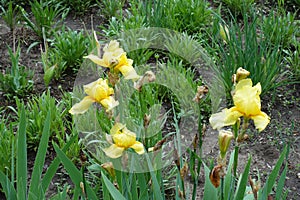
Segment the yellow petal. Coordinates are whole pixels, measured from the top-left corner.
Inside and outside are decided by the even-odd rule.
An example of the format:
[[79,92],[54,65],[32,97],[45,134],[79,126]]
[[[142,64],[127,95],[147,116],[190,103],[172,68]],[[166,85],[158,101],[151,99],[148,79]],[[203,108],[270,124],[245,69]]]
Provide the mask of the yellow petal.
[[144,149],[144,145],[140,142],[136,141],[132,146],[129,147],[133,149],[134,149],[136,153],[141,154],[143,154],[145,152]]
[[209,120],[210,123],[213,129],[219,129],[225,126],[227,126],[235,124],[239,117],[243,116],[241,115],[243,114],[238,111],[237,111],[235,107],[233,107],[229,109],[226,108],[222,110],[222,111],[218,113],[212,114]]
[[99,81],[99,80],[103,80],[101,79],[99,79],[95,81],[83,86],[84,90],[84,92],[90,96],[93,96],[93,88],[95,88]]
[[112,52],[114,57],[120,56],[123,52],[124,54],[124,50],[123,49],[119,47],[119,42],[115,41],[117,40],[111,40],[113,41],[109,41],[111,42],[103,48],[104,52]]
[[84,58],[88,58],[89,59],[96,64],[103,67],[109,67],[109,63],[106,63],[108,62],[104,59],[102,59],[95,55],[91,54],[87,56],[82,57]]
[[[249,117],[253,115],[256,115],[260,113],[261,105],[259,94],[259,87],[254,87],[247,85],[243,86],[245,87],[238,87],[238,90],[237,88],[233,97],[234,104],[237,108],[237,110],[238,110],[246,116]],[[245,80],[241,80],[237,85],[238,86],[240,82],[242,82],[248,79],[243,79]]]
[[209,120],[210,123],[213,129],[219,129],[225,126],[226,113],[228,109],[226,108],[221,111],[222,112],[212,114]]
[[82,102],[77,103],[74,105],[73,106],[69,111],[69,113],[73,115],[76,114],[82,114],[87,111],[94,101],[91,97],[87,96],[81,101]]
[[110,95],[114,94],[114,90],[108,86],[108,80],[100,78],[100,79],[84,86],[84,90],[86,94],[87,94],[97,101],[99,104],[101,100],[102,100],[109,97]]
[[116,134],[113,135],[113,140],[116,145],[121,147],[128,148],[133,145],[136,141],[136,137],[135,133],[134,133],[130,131],[125,127],[123,129]]
[[119,68],[120,73],[121,72],[125,79],[131,80],[135,81],[139,79],[140,77],[136,72],[132,66],[123,66]]
[[113,158],[120,158],[118,157],[122,156],[122,154],[125,149],[126,148],[115,146],[117,145],[113,144],[111,146],[105,149],[103,149],[103,150],[108,157]]
[[261,89],[262,91],[261,86],[261,84],[259,83],[257,83],[254,87],[257,92],[257,95],[260,95],[261,93]]
[[108,97],[100,101],[100,103],[106,110],[107,113],[109,111],[120,104],[119,103],[118,101],[114,101],[116,100],[111,96]]
[[233,108],[228,109],[226,113],[225,126],[234,125],[238,119],[239,117],[243,116],[243,113],[239,112],[236,107],[231,107]]
[[266,113],[262,112],[260,114],[255,116],[251,116],[251,119],[253,119],[255,126],[260,132],[265,129],[268,124],[269,124],[270,120],[270,118]]
[[110,130],[110,133],[112,136],[121,132],[118,132],[126,126],[120,123],[116,123]]
[[252,87],[252,80],[249,78],[241,80],[237,83],[237,84],[235,88],[235,90],[237,90],[241,89],[246,86]]

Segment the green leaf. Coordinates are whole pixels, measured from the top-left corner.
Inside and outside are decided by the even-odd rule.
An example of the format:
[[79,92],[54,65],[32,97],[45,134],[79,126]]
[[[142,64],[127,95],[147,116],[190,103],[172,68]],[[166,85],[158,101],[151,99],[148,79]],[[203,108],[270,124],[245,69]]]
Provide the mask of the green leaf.
[[260,189],[259,195],[259,199],[267,199],[268,193],[269,195],[275,183],[277,177],[279,173],[279,171],[286,156],[287,148],[288,147],[285,147],[278,160],[274,168],[268,177],[267,181],[266,181],[265,185],[261,191]]
[[[81,173],[72,162],[65,154],[57,145],[58,144],[53,143],[53,146],[57,155],[60,159],[64,167],[67,171],[72,181],[75,185],[76,186],[74,195],[75,197],[80,188],[80,182],[83,182]],[[98,199],[95,193],[90,186],[90,185],[86,183],[86,188],[85,188],[87,196],[90,199]]]
[[232,190],[234,182],[235,182],[234,178],[232,174],[232,171],[234,159],[234,156],[235,152],[234,154],[235,149],[231,154],[229,162],[227,169],[226,175],[224,179],[224,199],[230,199],[230,198],[232,195],[234,191]]
[[154,172],[154,170],[148,155],[146,153],[146,156],[147,162],[151,177],[153,188],[154,195],[154,199],[159,200],[163,200],[163,196],[162,196],[160,187],[156,176]]
[[245,195],[246,186],[248,181],[248,177],[250,169],[251,159],[251,155],[248,160],[247,164],[243,173],[239,179],[238,185],[236,190],[235,197],[234,199],[237,200],[243,199]]
[[5,194],[8,200],[9,199],[17,199],[17,194],[13,184],[11,183],[13,182],[10,182],[8,177],[1,171],[0,172],[0,183]]
[[50,82],[54,75],[56,67],[57,67],[57,65],[53,65],[53,66],[49,68],[45,71],[44,78],[45,85],[48,86]]
[[28,200],[35,199],[41,199],[37,197],[39,197],[44,196],[45,190],[44,192],[41,183],[41,177],[46,156],[48,144],[50,133],[50,124],[51,112],[49,109],[44,125],[44,127],[38,150],[33,169],[32,176],[29,189]]
[[282,173],[278,182],[278,184],[276,190],[276,195],[275,199],[278,200],[284,199],[282,198],[283,190],[283,189],[285,181],[287,170],[287,165],[285,165],[285,167]]
[[[57,156],[52,162],[48,168],[47,172],[44,175],[42,182],[42,190],[45,191],[47,191],[46,190],[50,184],[50,183],[56,172],[58,168],[60,163],[60,160]],[[74,135],[63,148],[62,151],[65,152],[71,145],[76,139],[77,137],[77,135]],[[41,198],[42,198],[42,196],[38,197]]]
[[126,199],[115,187],[109,180],[102,171],[101,173],[101,177],[102,177],[105,184],[105,185],[109,191],[111,195],[113,198],[114,199],[122,200],[126,200]]
[[210,169],[206,166],[207,165],[203,162],[205,173],[205,177],[204,194],[203,199],[206,200],[218,200],[218,196],[217,195],[218,191],[211,182],[209,177],[210,171]]
[[137,173],[136,176],[138,180],[138,184],[140,189],[139,198],[141,200],[146,200],[150,199],[149,196],[148,192],[147,181],[144,173]]
[[19,126],[18,132],[17,135],[17,158],[16,162],[17,172],[17,199],[26,199],[27,191],[27,155],[26,134],[26,119],[24,106],[22,106],[21,111]]

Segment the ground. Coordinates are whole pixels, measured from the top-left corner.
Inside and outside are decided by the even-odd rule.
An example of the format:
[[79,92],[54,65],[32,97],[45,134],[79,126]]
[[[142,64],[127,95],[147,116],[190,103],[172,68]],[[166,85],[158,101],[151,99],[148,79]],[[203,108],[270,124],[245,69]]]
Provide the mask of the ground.
[[[268,94],[262,99],[263,111],[269,114],[271,118],[271,123],[262,133],[258,133],[254,130],[249,134],[249,138],[240,149],[239,160],[239,164],[238,168],[240,172],[243,170],[243,163],[246,163],[249,154],[252,154],[251,173],[255,178],[258,172],[262,175],[262,180],[264,180],[275,164],[284,145],[290,143],[290,152],[288,162],[289,169],[286,180],[286,189],[290,190],[289,195],[289,199],[300,199],[300,179],[299,175],[300,171],[300,128],[300,84],[292,84],[283,86]],[[43,80],[43,72],[40,54],[40,45],[36,46],[27,53],[26,52],[30,44],[35,41],[34,34],[21,26],[16,31],[16,38],[19,39],[22,51],[21,56],[20,63],[34,70],[34,89],[32,94],[38,95],[47,90]],[[1,56],[0,63],[0,71],[3,73],[10,64],[7,48],[7,45],[12,47],[12,34],[6,26],[4,22],[0,18],[0,52]],[[91,17],[93,17],[94,24],[104,20],[96,16],[95,10],[90,12],[93,13],[82,17],[70,14],[64,24],[75,30],[80,29],[85,29],[91,32]],[[215,159],[218,153],[217,132],[211,129],[210,124],[206,124],[208,128],[203,139],[203,156],[207,159]],[[59,99],[62,96],[59,87],[60,85],[64,91],[71,92],[72,90],[76,74],[68,71],[60,81],[52,81],[49,87],[52,95]],[[13,101],[10,101],[1,94],[0,99],[0,106],[7,108],[7,106],[15,106]],[[35,156],[35,152],[29,152],[29,168],[32,167],[33,161]],[[199,182],[200,186],[204,184],[203,174]],[[57,176],[61,178],[67,178],[61,169],[63,175]],[[49,189],[56,193],[56,188],[54,187]],[[53,157],[50,150],[49,158]],[[0,199],[4,198],[0,193]],[[57,182],[61,181],[56,177]],[[6,109],[8,113],[10,109]]]

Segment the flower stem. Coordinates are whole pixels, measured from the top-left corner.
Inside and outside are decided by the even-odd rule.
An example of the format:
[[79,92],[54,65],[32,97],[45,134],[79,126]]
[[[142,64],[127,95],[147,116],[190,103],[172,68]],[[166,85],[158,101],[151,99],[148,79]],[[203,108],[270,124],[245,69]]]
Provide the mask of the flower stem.
[[238,157],[239,145],[237,141],[238,137],[238,129],[239,125],[238,123],[240,122],[237,122],[234,126],[233,124],[233,129],[235,140],[235,144],[234,157],[234,161],[233,166],[234,176],[237,177],[237,175],[236,170],[237,172]]
[[238,158],[239,144],[235,144],[234,159],[233,167],[234,175],[236,178],[237,176],[237,171],[236,173],[237,169]]
[[225,199],[224,198],[224,177],[221,177],[221,200]]

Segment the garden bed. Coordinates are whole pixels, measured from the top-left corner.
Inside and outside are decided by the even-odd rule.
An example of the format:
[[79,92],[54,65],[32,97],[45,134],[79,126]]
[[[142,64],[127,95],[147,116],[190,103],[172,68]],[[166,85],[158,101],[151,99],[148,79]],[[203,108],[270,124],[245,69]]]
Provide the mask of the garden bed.
[[[223,1],[219,18],[215,15],[220,2],[213,1],[209,4],[199,2],[194,4],[198,9],[187,3],[183,5],[183,10],[163,10],[161,5],[153,4],[152,13],[148,13],[149,5],[144,1],[144,10],[137,1],[127,1],[123,4],[105,0],[106,3],[97,3],[93,1],[86,1],[89,6],[82,10],[72,7],[60,25],[65,25],[64,32],[74,36],[69,36],[77,46],[64,57],[57,44],[59,40],[61,27],[56,30],[48,29],[47,39],[41,40],[37,32],[28,26],[28,21],[21,18],[12,31],[2,15],[0,19],[0,71],[5,75],[11,73],[12,63],[8,48],[14,51],[20,46],[19,66],[25,66],[25,70],[31,71],[33,76],[24,76],[34,83],[29,87],[23,82],[24,88],[20,87],[16,90],[8,89],[11,83],[6,81],[0,88],[0,104],[1,132],[11,134],[10,140],[16,144],[20,122],[21,108],[25,104],[27,122],[31,129],[27,130],[27,150],[28,184],[30,182],[39,143],[42,136],[43,126],[48,109],[57,109],[56,113],[52,120],[50,137],[46,160],[42,168],[44,173],[57,155],[56,142],[60,150],[73,137],[81,134],[74,124],[73,116],[67,112],[72,108],[72,97],[76,96],[78,83],[86,81],[79,74],[88,59],[82,59],[96,48],[93,31],[95,31],[102,47],[117,36],[120,32],[137,28],[159,27],[166,28],[191,36],[188,41],[195,41],[203,47],[215,65],[223,65],[217,69],[220,74],[227,70],[231,70],[223,76],[224,85],[230,83],[226,90],[228,106],[232,105],[230,101],[231,77],[238,67],[243,67],[251,72],[251,77],[254,82],[261,82],[263,89],[261,97],[262,110],[270,116],[271,120],[266,129],[259,133],[251,121],[247,133],[248,137],[239,148],[238,172],[242,174],[250,154],[252,157],[250,175],[255,178],[260,174],[262,188],[285,146],[288,145],[287,172],[283,191],[288,193],[287,199],[300,199],[300,187],[300,85],[299,52],[300,48],[299,13],[296,9],[297,1],[292,1],[281,5],[277,5],[272,19],[270,7],[271,3],[248,3],[249,10],[243,10],[230,1]],[[157,49],[153,48],[127,52],[127,57],[133,59],[135,69],[142,65],[148,65],[155,72],[159,63],[171,63],[180,67],[175,68],[185,75],[187,82],[196,93],[197,86],[204,84],[211,86],[211,76],[218,77],[206,61],[204,69],[192,64],[183,55],[178,55],[166,48]],[[84,165],[86,178],[94,189],[96,194],[104,198],[105,189],[101,188],[106,182],[97,183],[100,180],[89,174],[90,166],[101,166],[103,160],[96,158],[84,144],[83,139],[77,138],[66,154],[78,169]],[[200,110],[202,114],[201,123],[208,128],[203,132],[202,161],[208,165],[212,163],[216,164],[219,151],[218,132],[212,128],[209,122],[212,108],[210,99],[213,93],[203,99]],[[180,193],[183,187],[191,189],[186,193],[191,195],[194,184],[194,175],[188,171],[183,186],[178,183],[179,174],[169,172],[176,170],[176,161],[162,171],[160,186],[165,180],[165,199],[184,198]],[[169,133],[178,131],[175,127],[179,107],[173,106],[181,100],[160,87],[153,87],[163,106],[164,111],[161,115],[168,113],[160,139],[164,138]],[[46,199],[67,187],[69,196],[76,195],[75,185],[79,185],[69,177],[70,172],[61,164],[46,193]],[[247,50],[247,44],[251,38],[251,29],[247,30],[247,21],[250,28],[255,22],[258,41],[257,48]],[[204,168],[201,168],[198,182],[196,199],[202,199],[205,180]],[[31,7],[27,1],[17,1],[19,5],[23,6],[32,22],[36,20],[31,12]],[[248,66],[252,55],[254,64],[267,67],[265,75]],[[0,158],[9,160],[3,167],[3,173],[10,172],[11,162],[16,156],[7,155]],[[191,154],[184,152],[179,160],[181,170],[185,162],[189,163],[192,158]],[[238,44],[245,47],[238,55],[225,57]],[[273,20],[278,23],[275,31],[279,31],[278,35],[270,30],[260,28],[268,26]],[[225,30],[225,37],[220,36],[220,24],[228,24],[229,32]],[[55,65],[54,73],[45,83],[45,72]],[[182,19],[176,17],[167,19],[162,16],[170,16],[173,11],[181,14]],[[253,52],[265,51],[258,64],[258,56]],[[276,75],[267,83],[263,81],[269,78],[272,69]],[[272,38],[262,45],[263,39],[267,41],[269,32],[277,36]],[[191,142],[197,130],[184,139]],[[192,12],[201,13],[201,20],[197,21],[197,16],[193,16]],[[0,186],[0,199],[6,199],[3,190]],[[150,188],[154,187],[151,182],[151,177],[145,185]],[[277,59],[274,63],[275,67],[270,66],[272,56]],[[271,190],[271,196],[275,199],[276,187]],[[119,182],[110,177],[117,189]],[[33,97],[38,104],[46,107],[35,107]],[[6,154],[5,148],[4,143],[0,154]],[[270,53],[270,48],[278,49],[278,55],[275,51]],[[235,148],[233,141],[228,152]],[[55,102],[52,107],[44,102]],[[4,9],[8,10],[8,4],[3,3]],[[152,147],[158,141],[157,137],[155,142],[150,142]],[[167,6],[170,1],[161,1]],[[2,145],[5,136],[2,136],[0,141]],[[250,17],[258,13],[255,20]],[[178,123],[184,121],[178,116]],[[231,66],[227,64],[232,62],[237,62]],[[141,114],[136,112],[136,119]],[[278,176],[283,172],[283,165]],[[227,16],[230,11],[233,16]],[[65,52],[72,47],[66,47]],[[100,175],[100,170],[94,174]],[[209,10],[204,12],[200,8]],[[109,118],[104,118],[106,123]],[[88,157],[87,161],[82,157]],[[209,87],[209,91],[214,89]],[[6,144],[9,149],[10,144]],[[125,196],[126,191],[122,191]]]

